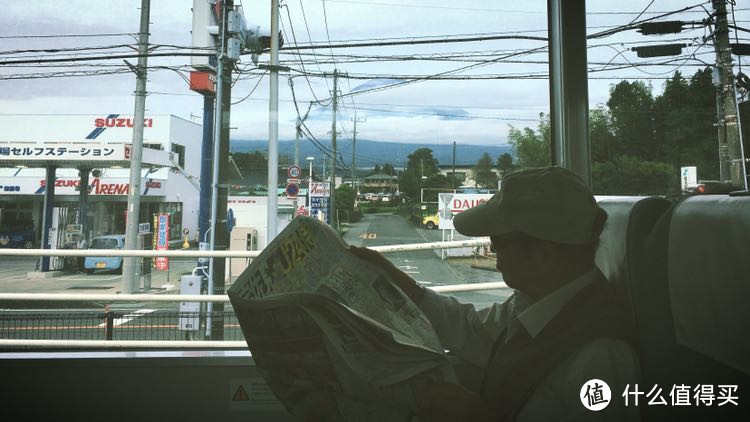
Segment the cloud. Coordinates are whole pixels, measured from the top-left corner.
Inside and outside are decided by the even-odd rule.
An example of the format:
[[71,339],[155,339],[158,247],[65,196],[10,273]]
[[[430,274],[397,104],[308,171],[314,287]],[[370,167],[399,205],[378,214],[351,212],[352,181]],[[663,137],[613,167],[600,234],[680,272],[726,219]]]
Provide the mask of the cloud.
[[401,79],[378,79],[376,80],[371,80],[362,84],[356,86],[352,88],[351,92],[355,92],[364,91],[384,86],[396,84],[405,81]]

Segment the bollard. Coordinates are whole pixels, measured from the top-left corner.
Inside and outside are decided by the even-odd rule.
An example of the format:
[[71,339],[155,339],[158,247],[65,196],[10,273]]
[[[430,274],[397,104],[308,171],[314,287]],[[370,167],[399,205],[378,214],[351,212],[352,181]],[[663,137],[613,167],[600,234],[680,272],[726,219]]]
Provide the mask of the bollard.
[[105,327],[105,340],[113,340],[113,331],[114,327],[113,323],[114,319],[114,313],[110,311],[110,306],[106,305],[104,309]]

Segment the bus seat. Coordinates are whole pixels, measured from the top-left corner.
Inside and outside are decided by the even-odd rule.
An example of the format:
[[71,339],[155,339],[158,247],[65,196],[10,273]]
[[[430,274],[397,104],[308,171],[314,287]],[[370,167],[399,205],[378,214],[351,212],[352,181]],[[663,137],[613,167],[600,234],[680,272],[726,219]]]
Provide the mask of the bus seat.
[[642,247],[643,243],[657,221],[671,205],[671,201],[663,197],[653,196],[649,197],[639,196],[596,196],[598,205],[607,212],[608,218],[596,254],[596,263],[608,280],[614,285],[619,297],[628,308],[632,309],[631,298],[630,277],[631,271],[629,267],[633,257]]
[[[639,349],[643,379],[639,390],[649,392],[655,385],[662,389],[662,395],[669,405],[662,406],[642,404],[641,413],[645,420],[697,420],[704,417],[708,420],[748,420],[750,405],[748,401],[750,349],[747,328],[750,324],[750,312],[745,302],[750,296],[750,242],[750,198],[721,196],[692,196],[675,205],[672,211],[663,215],[648,236],[640,253],[633,256],[632,297],[636,318]],[[738,385],[738,406],[730,404],[719,407],[715,401],[712,406],[696,406],[694,396],[699,385],[713,385],[715,397],[719,396],[721,385]],[[674,386],[690,386],[691,406],[673,406],[671,393]]]

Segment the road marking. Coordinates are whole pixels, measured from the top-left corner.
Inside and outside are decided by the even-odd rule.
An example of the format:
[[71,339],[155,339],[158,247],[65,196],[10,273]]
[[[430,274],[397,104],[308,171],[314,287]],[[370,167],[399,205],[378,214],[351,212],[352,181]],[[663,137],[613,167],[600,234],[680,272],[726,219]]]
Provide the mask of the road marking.
[[[113,326],[118,326],[126,323],[146,314],[151,313],[156,311],[156,309],[141,309],[132,313],[124,315],[122,318],[115,318],[113,321]],[[105,326],[106,322],[98,325],[101,327]]]
[[417,283],[422,284],[433,284],[432,282],[426,281],[417,281]]
[[377,234],[375,233],[371,233],[367,232],[369,233],[364,233],[359,236],[360,238],[365,239],[375,239],[377,238]]
[[0,270],[0,273],[13,271],[18,270],[24,269],[23,267],[19,267],[19,268],[6,269]]
[[18,275],[10,277],[0,279],[1,280],[9,280],[24,277],[26,277],[26,274],[20,274],[22,275]]
[[404,273],[409,274],[420,274],[420,272],[418,271],[403,271]]
[[418,269],[418,267],[417,266],[405,265],[400,265],[397,267],[405,270],[409,270]]
[[67,278],[70,277],[75,277],[79,275],[72,275],[74,276],[69,276],[65,278],[59,278],[59,280],[74,281],[108,281],[123,277],[119,275],[107,278],[96,278],[92,277],[84,278]]

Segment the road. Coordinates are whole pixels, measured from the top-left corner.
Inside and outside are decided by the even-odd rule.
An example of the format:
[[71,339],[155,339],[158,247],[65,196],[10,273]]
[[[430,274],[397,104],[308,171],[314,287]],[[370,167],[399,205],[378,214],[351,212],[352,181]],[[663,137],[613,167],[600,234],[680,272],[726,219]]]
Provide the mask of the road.
[[[500,273],[470,267],[476,261],[470,258],[441,260],[439,250],[389,253],[385,256],[402,270],[426,287],[468,283],[502,281]],[[347,243],[358,246],[372,246],[396,244],[432,242],[442,240],[441,230],[430,230],[417,228],[400,216],[391,214],[370,214],[363,216],[363,220],[353,225],[343,238]],[[461,301],[473,303],[479,308],[488,306],[496,302],[503,302],[512,292],[509,288],[495,291],[479,292],[451,293]],[[494,266],[494,262],[485,259],[480,263],[484,266]],[[464,238],[458,235],[455,240]]]

